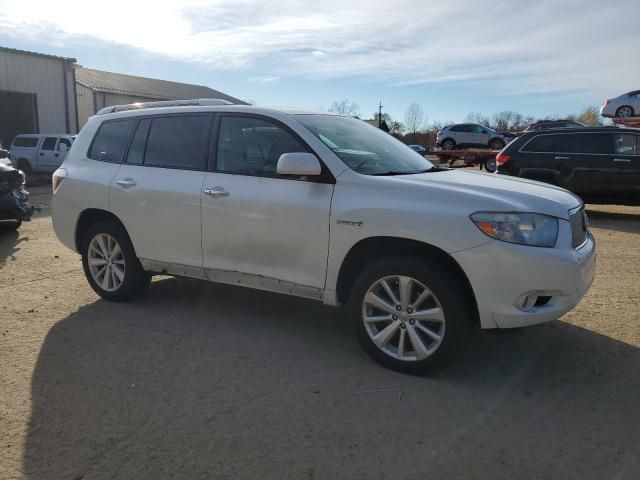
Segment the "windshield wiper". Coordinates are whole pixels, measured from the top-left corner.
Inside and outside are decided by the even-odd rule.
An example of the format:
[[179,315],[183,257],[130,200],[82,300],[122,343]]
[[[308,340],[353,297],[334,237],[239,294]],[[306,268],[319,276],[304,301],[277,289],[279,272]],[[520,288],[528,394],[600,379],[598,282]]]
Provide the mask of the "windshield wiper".
[[428,169],[416,171],[391,171],[369,174],[375,176],[384,176],[405,175],[419,174],[423,173],[439,171],[444,170],[439,167],[435,166]]

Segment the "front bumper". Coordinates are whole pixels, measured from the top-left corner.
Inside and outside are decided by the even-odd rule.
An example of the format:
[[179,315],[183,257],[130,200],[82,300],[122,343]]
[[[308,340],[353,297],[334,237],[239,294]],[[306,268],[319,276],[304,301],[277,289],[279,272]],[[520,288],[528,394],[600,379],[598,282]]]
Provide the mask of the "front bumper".
[[[509,328],[533,325],[557,319],[575,307],[590,288],[594,277],[596,258],[595,240],[590,234],[587,240],[579,249],[574,249],[569,246],[565,248],[546,248],[530,247],[494,241],[485,245],[452,254],[466,273],[475,293],[482,328]],[[540,306],[535,306],[536,299],[541,299]],[[568,225],[564,225],[560,228],[568,229]]]

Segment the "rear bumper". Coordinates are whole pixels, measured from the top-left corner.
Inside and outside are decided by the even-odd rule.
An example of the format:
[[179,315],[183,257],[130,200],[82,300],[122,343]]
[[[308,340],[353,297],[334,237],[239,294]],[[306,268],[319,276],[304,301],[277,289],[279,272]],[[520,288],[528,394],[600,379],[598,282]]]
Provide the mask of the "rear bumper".
[[611,118],[615,117],[615,115],[616,109],[609,105],[603,105],[600,109],[600,115],[607,118]]
[[[522,246],[495,241],[485,245],[453,254],[455,258],[467,274],[475,293],[482,328],[509,328],[527,326],[546,322],[557,319],[575,307],[590,288],[594,277],[596,258],[595,240],[590,236],[580,249],[541,248]],[[538,298],[541,305],[535,305]]]

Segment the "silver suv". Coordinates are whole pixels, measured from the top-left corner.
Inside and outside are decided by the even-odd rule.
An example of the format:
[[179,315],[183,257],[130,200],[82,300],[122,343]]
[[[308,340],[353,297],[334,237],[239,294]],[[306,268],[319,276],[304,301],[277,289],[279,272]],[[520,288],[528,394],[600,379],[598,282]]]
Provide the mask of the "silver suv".
[[501,150],[514,138],[508,134],[502,133],[480,124],[467,123],[448,126],[437,132],[436,144],[444,150],[453,150],[457,148],[473,147],[480,148],[489,148],[493,150]]

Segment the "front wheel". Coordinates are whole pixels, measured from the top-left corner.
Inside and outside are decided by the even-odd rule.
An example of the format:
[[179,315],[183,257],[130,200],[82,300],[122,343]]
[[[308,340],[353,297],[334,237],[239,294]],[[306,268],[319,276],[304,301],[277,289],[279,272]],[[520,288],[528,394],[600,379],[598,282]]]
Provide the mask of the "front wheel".
[[494,173],[497,169],[497,163],[495,158],[491,158],[487,160],[485,164],[485,168],[487,172]]
[[92,226],[84,235],[81,250],[83,267],[87,280],[94,291],[104,299],[114,301],[126,301],[142,292],[149,285],[151,277],[149,273],[144,270],[137,257],[128,235],[121,226],[114,222],[101,222]]
[[402,257],[394,259],[387,259],[374,263],[361,274],[354,287],[350,305],[350,314],[359,341],[370,356],[385,367],[406,373],[421,374],[432,372],[445,367],[451,361],[470,331],[472,314],[467,304],[458,300],[452,292],[461,292],[464,288],[453,274],[441,266],[436,267],[413,257]]

